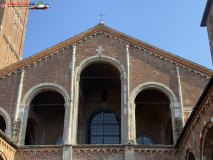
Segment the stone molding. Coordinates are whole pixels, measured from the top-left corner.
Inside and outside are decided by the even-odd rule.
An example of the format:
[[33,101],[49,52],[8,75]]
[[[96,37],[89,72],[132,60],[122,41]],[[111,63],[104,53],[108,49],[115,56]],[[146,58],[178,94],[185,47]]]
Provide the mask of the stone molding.
[[62,96],[63,94],[64,100],[65,98],[65,103],[70,102],[70,100],[69,93],[66,91],[67,90],[60,85],[55,83],[42,83],[37,85],[36,85],[33,87],[27,92],[22,100],[22,102],[20,108],[23,107],[25,108],[28,104],[29,105],[32,100],[35,96],[36,95],[40,93],[45,90],[53,90],[59,92]]
[[44,91],[50,90],[55,91],[56,91],[61,94],[64,98],[65,102],[65,107],[68,108],[69,108],[68,104],[70,103],[70,99],[69,94],[66,90],[66,89],[61,86],[61,85],[53,83],[42,83],[34,86],[27,92],[22,100],[21,104],[18,111],[18,117],[21,121],[21,125],[19,129],[20,131],[20,136],[18,142],[19,140],[20,145],[24,145],[24,141],[25,135],[28,116],[28,111],[30,107],[31,106],[29,106],[33,98],[38,94]]
[[171,107],[178,107],[179,109],[179,102],[178,104],[177,99],[174,93],[169,87],[164,84],[157,82],[148,82],[141,84],[137,86],[137,87],[133,89],[130,95],[130,102],[134,104],[134,101],[137,95],[142,91],[148,89],[154,89],[158,90],[162,92],[170,99]]
[[88,66],[93,63],[97,62],[101,62],[110,64],[117,68],[119,71],[121,76],[119,77],[126,79],[126,70],[124,66],[121,62],[114,58],[109,56],[97,54],[97,55],[87,58],[82,61],[76,66],[75,73],[75,78],[77,82],[77,78],[80,77],[81,72]]
[[6,128],[5,132],[7,136],[11,138],[12,134],[11,129],[12,125],[11,127],[11,120],[9,115],[1,106],[0,108],[0,115],[2,115],[3,116],[6,123]]

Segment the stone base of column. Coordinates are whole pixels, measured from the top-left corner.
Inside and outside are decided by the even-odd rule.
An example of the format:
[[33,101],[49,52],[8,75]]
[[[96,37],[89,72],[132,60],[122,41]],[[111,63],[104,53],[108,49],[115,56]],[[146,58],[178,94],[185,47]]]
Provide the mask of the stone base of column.
[[125,146],[125,160],[134,160],[134,149],[132,145],[128,145],[130,146]]
[[127,145],[136,145],[138,143],[134,140],[124,140],[123,139],[122,144]]
[[72,146],[70,145],[67,145],[63,146],[63,160],[72,160]]

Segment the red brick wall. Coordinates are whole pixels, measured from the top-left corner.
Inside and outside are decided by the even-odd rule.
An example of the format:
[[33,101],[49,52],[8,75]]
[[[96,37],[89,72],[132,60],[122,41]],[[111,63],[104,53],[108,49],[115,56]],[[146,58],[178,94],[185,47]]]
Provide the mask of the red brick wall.
[[29,160],[39,160],[43,159],[58,160],[62,160],[63,154],[63,150],[64,149],[55,147],[51,148],[52,147],[48,148],[43,148],[35,149],[33,148],[25,150],[26,149],[21,149],[17,150],[16,154],[15,155],[15,159],[13,160],[24,160],[22,159]]
[[211,149],[213,148],[208,146],[210,145],[208,144],[209,140],[213,139],[212,134],[210,134],[208,134],[209,129],[211,133],[211,129],[213,126],[213,122],[212,124],[211,119],[213,116],[213,100],[211,94],[212,96],[213,91],[213,87],[211,87],[211,89],[202,103],[200,109],[199,107],[198,112],[196,115],[192,120],[188,128],[185,133],[184,137],[181,142],[179,146],[180,147],[179,150],[182,154],[182,157],[185,157],[189,150],[195,157],[195,159],[203,157],[201,156],[209,153],[208,150]]
[[[26,7],[18,7],[12,8],[14,7],[9,7],[6,5],[4,9],[1,6],[0,11],[0,25],[2,25],[2,29],[0,31],[0,41],[1,43],[0,50],[4,52],[0,52],[0,69],[1,69],[12,64],[17,62],[17,61],[21,60],[23,47],[25,35],[27,20],[29,9]],[[13,51],[12,52],[11,47],[14,49],[17,54],[17,58],[15,55]],[[29,0],[27,1],[21,0],[18,2],[30,2]],[[8,43],[3,36],[4,35],[8,39]],[[17,11],[18,15],[18,17],[16,13],[15,10]],[[9,43],[10,42],[11,46],[9,47]],[[20,20],[21,18],[22,22],[21,24]],[[15,21],[18,24],[14,24]],[[3,4],[4,2],[0,3]],[[18,18],[19,15],[20,18]]]
[[7,76],[3,79],[0,78],[0,107],[4,108],[9,115],[12,123],[13,121],[14,115],[16,104],[18,89],[18,87],[20,79],[20,72],[16,72],[14,75],[14,73],[9,77]]
[[[178,100],[178,87],[177,78],[176,65],[164,60],[134,48],[131,45],[129,50],[130,54],[130,87],[131,91],[137,86],[143,83],[153,81],[165,84],[172,89]],[[62,86],[70,93],[70,74],[69,63],[71,60],[72,46],[67,49],[62,50],[57,54],[53,54],[53,56],[48,56],[44,59],[29,66],[29,68],[25,67],[25,72],[22,97],[34,86],[41,83],[56,83]],[[86,42],[77,43],[76,56],[76,66],[84,59],[97,54],[96,48],[101,45],[104,49],[103,54],[116,58],[125,66],[126,65],[125,52],[126,47],[124,42],[120,43],[120,41],[102,34],[94,37]],[[184,102],[188,98],[190,102],[189,105],[184,104],[184,107],[194,107],[194,106],[208,81],[206,78],[188,71],[187,69],[180,68],[180,73],[182,86],[183,98]],[[13,122],[13,120],[17,96],[18,86],[20,79],[20,74],[18,71],[17,73],[3,79],[0,79],[0,93],[4,93],[0,95],[0,106],[4,108],[9,114]],[[90,93],[85,96],[86,103],[85,114],[83,124],[86,124],[86,119],[94,110],[103,106],[101,99],[101,88],[99,88]],[[112,109],[120,116],[121,112],[121,106],[120,102],[121,98],[120,92],[117,92],[109,87],[108,90],[111,96],[105,106]],[[118,101],[110,103],[111,99]],[[94,102],[87,102],[88,99]],[[191,139],[190,142],[194,142]]]
[[0,160],[2,156],[3,160],[7,160],[9,159],[13,160],[14,156],[16,152],[16,148],[15,150],[11,145],[6,142],[8,141],[5,141],[1,136],[0,139]]

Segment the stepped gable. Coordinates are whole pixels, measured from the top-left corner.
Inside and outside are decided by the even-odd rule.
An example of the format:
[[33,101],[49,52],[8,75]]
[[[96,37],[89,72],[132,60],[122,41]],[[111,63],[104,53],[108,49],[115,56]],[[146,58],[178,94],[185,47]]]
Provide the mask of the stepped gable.
[[106,26],[102,23],[99,23],[98,25],[88,30],[73,37],[53,46],[44,50],[25,59],[20,61],[0,70],[0,78],[4,78],[6,76],[10,76],[10,75],[18,70],[24,69],[24,67],[28,66],[33,63],[34,65],[37,61],[41,61],[42,58],[46,58],[48,55],[52,55],[55,53],[57,54],[59,51],[67,48],[72,45],[75,45],[76,43],[80,43],[84,40],[87,40],[87,38],[92,38],[92,36],[97,34],[98,33],[104,33],[104,34],[114,38],[120,40],[120,42],[126,42],[126,44],[131,45],[140,50],[143,50],[148,53],[152,54],[156,57],[158,56],[162,59],[171,63],[175,63],[178,66],[182,66],[180,67],[186,68],[190,71],[194,71],[196,76],[196,74],[200,74],[201,76],[205,76],[209,79],[213,74],[213,70],[207,68],[180,57],[153,46],[142,41],[136,39],[117,31],[110,28]]

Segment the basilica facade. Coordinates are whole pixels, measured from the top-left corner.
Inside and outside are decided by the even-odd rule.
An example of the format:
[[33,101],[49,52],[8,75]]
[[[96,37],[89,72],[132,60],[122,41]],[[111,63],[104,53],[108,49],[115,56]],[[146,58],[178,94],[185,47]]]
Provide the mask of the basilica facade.
[[[26,159],[33,160],[47,159],[64,160],[90,159],[133,160],[149,159],[199,160],[207,160],[212,159],[213,145],[213,85],[212,70],[194,63],[107,27],[102,21],[98,25],[86,31],[34,55],[0,70],[0,160],[22,160]],[[211,12],[208,8],[212,4],[208,1],[202,22],[207,22],[204,26],[209,24]]]

